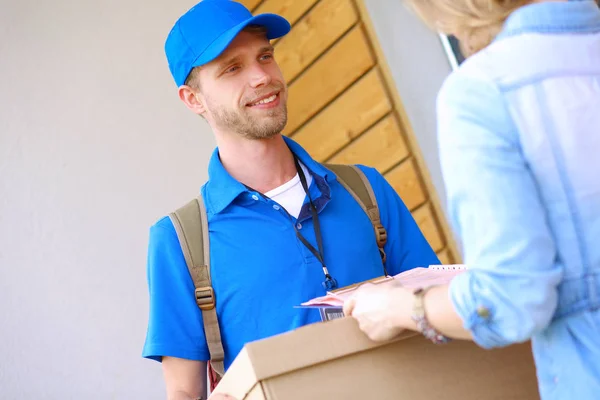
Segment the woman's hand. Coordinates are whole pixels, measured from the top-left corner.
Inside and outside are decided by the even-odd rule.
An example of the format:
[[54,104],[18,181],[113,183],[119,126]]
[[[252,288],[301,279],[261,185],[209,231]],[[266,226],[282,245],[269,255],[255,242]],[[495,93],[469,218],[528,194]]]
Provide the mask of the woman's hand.
[[344,303],[344,314],[355,318],[358,322],[360,328],[372,341],[385,341],[395,338],[405,329],[410,327],[412,323],[410,318],[412,306],[412,293],[398,283],[393,281],[377,284],[365,284],[358,288],[356,292]]

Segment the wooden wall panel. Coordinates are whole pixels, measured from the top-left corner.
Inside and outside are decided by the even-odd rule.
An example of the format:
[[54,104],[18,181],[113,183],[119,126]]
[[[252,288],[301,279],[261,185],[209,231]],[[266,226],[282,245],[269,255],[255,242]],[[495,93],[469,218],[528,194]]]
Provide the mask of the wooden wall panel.
[[420,181],[416,166],[413,159],[408,159],[385,175],[385,177],[390,184],[400,196],[407,207],[412,210],[423,204],[427,199],[426,193]]
[[406,139],[416,166],[428,200],[428,211],[432,218],[424,221],[433,221],[421,227],[428,229],[427,236],[430,243],[438,251],[445,247],[447,248],[454,262],[460,262],[460,256],[456,248],[449,225],[444,218],[439,199],[428,172],[427,166],[421,154],[416,136],[418,132],[413,131],[402,102],[401,95],[398,91],[389,67],[386,62],[384,53],[378,42],[377,34],[369,15],[364,0],[354,0],[361,17],[361,22],[365,28],[378,64],[388,88],[388,95],[394,106],[394,110],[404,130]]
[[445,244],[430,204],[427,203],[412,213],[413,217],[433,250],[437,252],[443,249]]
[[294,26],[293,30],[276,44],[276,59],[283,73],[285,80],[290,82],[358,21],[358,16],[351,0],[330,0],[319,2],[307,15]]
[[299,130],[292,138],[304,147],[317,161],[324,161],[381,118],[392,109],[391,102],[387,99],[383,82],[376,70],[372,70],[364,76],[335,101],[328,106],[313,119]]
[[437,253],[437,255],[440,261],[440,263],[445,265],[452,264],[454,263],[451,255],[448,249],[447,248]]
[[288,111],[288,123],[285,132],[293,132],[339,94],[353,82],[359,78],[374,65],[375,61],[370,51],[366,36],[358,25],[346,35],[314,64],[289,88]]
[[405,142],[399,125],[394,115],[389,114],[348,146],[332,158],[329,162],[341,164],[364,164],[376,168],[379,172],[383,173],[410,155],[409,150]]
[[285,18],[293,25],[301,18],[303,14],[307,12],[319,0],[264,0],[256,9],[253,14],[273,13],[281,16]]
[[240,3],[244,5],[250,10],[254,10],[256,6],[260,4],[262,0],[236,0]]

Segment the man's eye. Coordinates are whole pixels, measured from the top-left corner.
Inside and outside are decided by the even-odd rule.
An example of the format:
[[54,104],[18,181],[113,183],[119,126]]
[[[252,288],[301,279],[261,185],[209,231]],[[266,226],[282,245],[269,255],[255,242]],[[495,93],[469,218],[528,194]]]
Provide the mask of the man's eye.
[[266,54],[262,56],[261,55],[261,60],[268,60],[273,58],[273,55],[271,54]]
[[230,73],[235,72],[238,68],[239,70],[239,66],[234,66],[227,68],[224,72],[226,73]]

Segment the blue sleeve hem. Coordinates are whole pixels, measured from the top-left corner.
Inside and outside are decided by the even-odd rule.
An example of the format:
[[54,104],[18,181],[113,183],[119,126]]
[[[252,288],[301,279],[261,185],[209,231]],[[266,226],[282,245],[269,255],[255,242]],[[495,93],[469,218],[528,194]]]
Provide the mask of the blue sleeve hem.
[[208,353],[194,349],[188,349],[178,348],[171,345],[151,344],[145,346],[141,357],[161,362],[163,357],[173,357],[197,361],[207,361],[211,358]]

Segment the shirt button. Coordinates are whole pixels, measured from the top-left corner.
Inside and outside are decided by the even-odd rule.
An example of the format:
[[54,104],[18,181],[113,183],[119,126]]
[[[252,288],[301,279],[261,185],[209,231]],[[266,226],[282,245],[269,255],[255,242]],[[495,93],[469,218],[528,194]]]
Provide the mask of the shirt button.
[[252,195],[252,198],[257,201],[258,200],[259,200],[258,196],[256,195]]
[[300,229],[298,230],[302,229],[302,224],[301,223],[297,223],[297,229]]
[[478,315],[482,318],[487,319],[490,317],[490,312],[488,308],[483,306],[479,306],[476,311]]
[[274,206],[273,204],[273,209],[278,210],[280,210],[280,206],[279,206],[275,204]]

